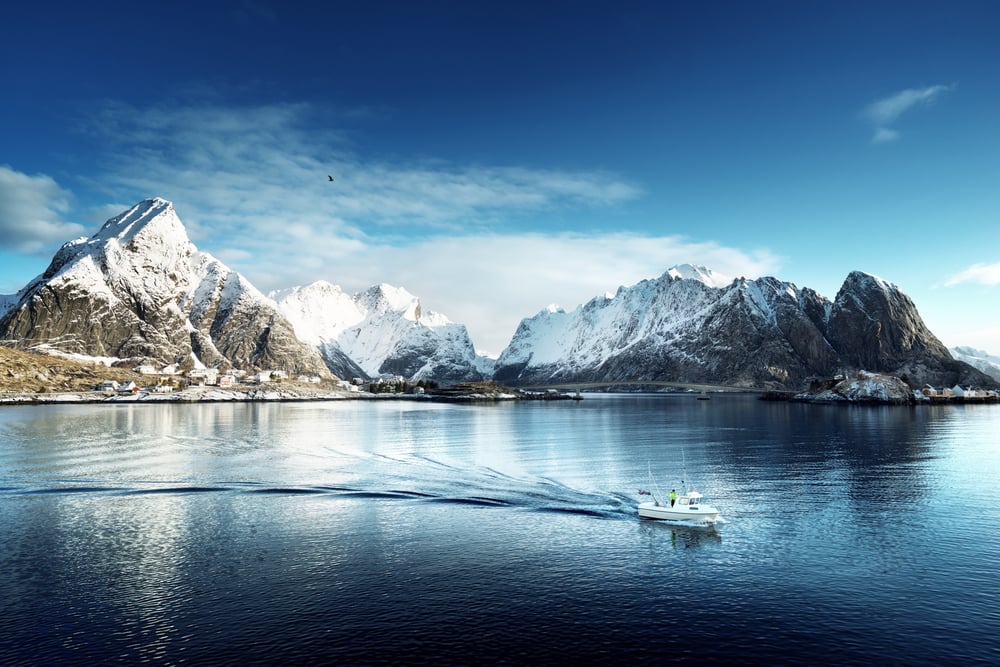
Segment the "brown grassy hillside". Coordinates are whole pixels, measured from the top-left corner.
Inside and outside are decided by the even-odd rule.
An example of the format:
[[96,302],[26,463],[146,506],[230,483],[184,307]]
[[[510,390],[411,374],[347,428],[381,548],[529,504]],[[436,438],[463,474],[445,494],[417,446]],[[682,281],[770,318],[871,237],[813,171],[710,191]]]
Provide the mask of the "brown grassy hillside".
[[121,382],[132,380],[139,383],[139,375],[129,370],[88,363],[83,363],[47,355],[31,353],[0,346],[0,391],[35,392],[88,391],[103,380],[115,380]]

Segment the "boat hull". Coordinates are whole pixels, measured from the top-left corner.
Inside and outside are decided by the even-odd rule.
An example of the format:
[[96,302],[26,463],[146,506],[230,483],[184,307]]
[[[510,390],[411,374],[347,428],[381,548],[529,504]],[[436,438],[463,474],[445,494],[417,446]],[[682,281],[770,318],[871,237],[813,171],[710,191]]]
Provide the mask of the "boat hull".
[[673,507],[657,504],[653,502],[645,502],[638,505],[638,513],[641,518],[664,520],[685,521],[714,522],[717,518],[719,513],[717,509],[708,505],[684,506],[677,505]]

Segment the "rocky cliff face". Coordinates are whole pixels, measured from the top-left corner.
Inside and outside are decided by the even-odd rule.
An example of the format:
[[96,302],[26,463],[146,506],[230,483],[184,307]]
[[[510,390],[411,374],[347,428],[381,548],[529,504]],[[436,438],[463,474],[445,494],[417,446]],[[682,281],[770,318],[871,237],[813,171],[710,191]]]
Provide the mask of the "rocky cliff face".
[[974,384],[987,387],[992,379],[986,380],[978,370],[953,358],[945,346],[927,329],[912,301],[895,285],[863,272],[852,272],[844,282],[833,303],[825,329],[826,336],[838,353],[840,364],[850,369],[864,369],[889,372],[904,378],[916,385],[927,383],[938,386],[952,386],[956,384]]
[[522,322],[511,343],[496,362],[495,380],[511,384],[530,384],[557,381],[609,381],[650,380],[785,389],[798,389],[811,377],[866,370],[904,374],[911,383],[950,386],[958,381],[991,387],[992,381],[965,364],[954,361],[943,346],[925,327],[910,299],[892,284],[858,271],[850,275],[833,303],[814,291],[768,277],[755,280],[739,279],[721,288],[689,268],[679,272],[672,269],[659,278],[621,289],[614,297],[596,298],[571,313],[550,309]]
[[109,221],[91,239],[79,239],[65,244],[56,254],[46,272],[19,292],[17,301],[0,320],[0,338],[20,348],[48,349],[125,364],[148,362],[163,364],[191,361],[211,366],[232,366],[246,370],[277,369],[329,377],[329,371],[316,351],[297,340],[289,322],[279,313],[275,305],[239,275],[208,254],[200,252],[192,245],[170,202],[151,198]]

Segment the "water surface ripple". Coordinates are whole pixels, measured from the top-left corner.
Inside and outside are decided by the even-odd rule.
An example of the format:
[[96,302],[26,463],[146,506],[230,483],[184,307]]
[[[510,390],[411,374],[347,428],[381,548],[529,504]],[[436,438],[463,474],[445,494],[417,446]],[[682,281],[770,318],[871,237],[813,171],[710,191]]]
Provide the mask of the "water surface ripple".
[[[468,406],[412,402],[3,407],[0,418],[0,664],[275,664],[658,664],[666,661],[739,664],[1000,664],[1000,583],[994,573],[1000,538],[998,405],[870,408],[764,403],[743,395],[696,401],[692,396],[609,395],[568,402]],[[636,518],[637,490],[681,488],[684,475],[722,510],[722,521],[711,527],[644,521]]]

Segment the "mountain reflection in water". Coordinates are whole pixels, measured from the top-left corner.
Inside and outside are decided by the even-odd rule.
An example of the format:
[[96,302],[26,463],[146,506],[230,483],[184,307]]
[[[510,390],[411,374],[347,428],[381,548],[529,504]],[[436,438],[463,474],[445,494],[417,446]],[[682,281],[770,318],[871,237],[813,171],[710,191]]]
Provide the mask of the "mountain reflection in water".
[[[989,573],[1000,550],[1000,502],[994,492],[1000,454],[995,444],[1000,406],[848,407],[759,402],[748,396],[694,397],[654,395],[587,395],[583,401],[475,406],[403,402],[7,407],[0,409],[0,658],[3,664],[155,662],[227,663],[330,662],[353,664],[614,664],[674,660],[783,663],[997,663],[1000,585]],[[651,467],[660,486],[681,486],[682,459],[690,481],[723,515],[714,527],[637,519],[636,506]]]

